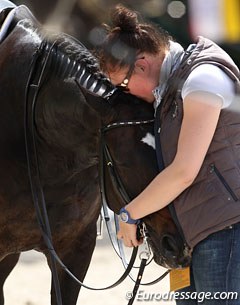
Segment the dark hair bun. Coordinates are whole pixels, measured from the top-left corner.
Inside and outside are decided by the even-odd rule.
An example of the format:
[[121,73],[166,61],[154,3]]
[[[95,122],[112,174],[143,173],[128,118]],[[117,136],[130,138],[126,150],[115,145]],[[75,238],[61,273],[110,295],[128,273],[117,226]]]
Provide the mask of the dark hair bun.
[[139,24],[138,20],[138,16],[136,12],[132,11],[121,5],[117,5],[112,12],[111,16],[112,22],[112,26],[115,27],[120,28],[121,31],[126,32],[135,32],[138,28],[138,24]]

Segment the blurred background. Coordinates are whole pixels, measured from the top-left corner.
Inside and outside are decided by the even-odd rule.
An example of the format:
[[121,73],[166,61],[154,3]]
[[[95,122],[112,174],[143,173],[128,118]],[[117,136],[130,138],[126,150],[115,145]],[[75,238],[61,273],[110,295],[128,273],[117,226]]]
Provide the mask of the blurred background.
[[123,1],[111,0],[16,0],[12,0],[16,5],[25,4],[30,8],[38,20],[50,28],[67,33],[77,38],[90,49],[96,46],[101,38],[99,34],[99,25],[104,22],[108,22],[109,14],[109,9],[116,4],[121,3],[131,8],[141,12],[145,19],[152,21],[165,29],[179,42],[185,47],[194,41],[197,36],[201,35],[211,39],[216,42],[231,55],[235,62],[240,68],[240,0],[210,0],[206,1],[200,0],[184,0],[180,1],[164,0],[127,0]]

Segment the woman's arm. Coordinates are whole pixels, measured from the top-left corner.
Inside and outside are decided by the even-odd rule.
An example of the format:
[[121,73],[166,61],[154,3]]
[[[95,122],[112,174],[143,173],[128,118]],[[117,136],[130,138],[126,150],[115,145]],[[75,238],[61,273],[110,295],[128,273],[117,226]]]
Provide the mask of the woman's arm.
[[[154,180],[133,200],[129,203],[126,207],[133,219],[138,219],[161,209],[170,203],[188,187],[192,184],[200,169],[214,134],[220,113],[222,104],[222,99],[214,94],[203,92],[195,92],[187,95],[183,103],[184,114],[178,142],[178,146],[176,155],[172,163],[156,176]],[[137,246],[139,243],[136,238],[136,225],[132,225],[120,222],[120,229],[118,233],[118,238],[123,238],[125,246]]]

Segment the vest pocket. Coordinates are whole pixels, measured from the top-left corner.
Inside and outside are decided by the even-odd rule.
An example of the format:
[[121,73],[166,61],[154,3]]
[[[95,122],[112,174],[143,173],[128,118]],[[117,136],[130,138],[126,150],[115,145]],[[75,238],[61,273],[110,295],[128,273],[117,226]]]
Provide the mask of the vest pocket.
[[210,171],[212,173],[214,172],[220,181],[227,191],[231,196],[234,201],[238,201],[238,198],[232,189],[226,181],[220,172],[215,165],[216,164],[211,164],[210,167],[211,168]]

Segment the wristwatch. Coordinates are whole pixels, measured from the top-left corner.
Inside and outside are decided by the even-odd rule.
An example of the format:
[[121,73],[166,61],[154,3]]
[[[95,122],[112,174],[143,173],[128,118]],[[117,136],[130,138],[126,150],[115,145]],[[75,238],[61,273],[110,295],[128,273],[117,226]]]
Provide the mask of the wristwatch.
[[120,214],[119,212],[120,220],[123,222],[130,224],[139,224],[140,222],[140,220],[138,219],[132,219],[129,212],[128,212],[124,207],[120,209]]

